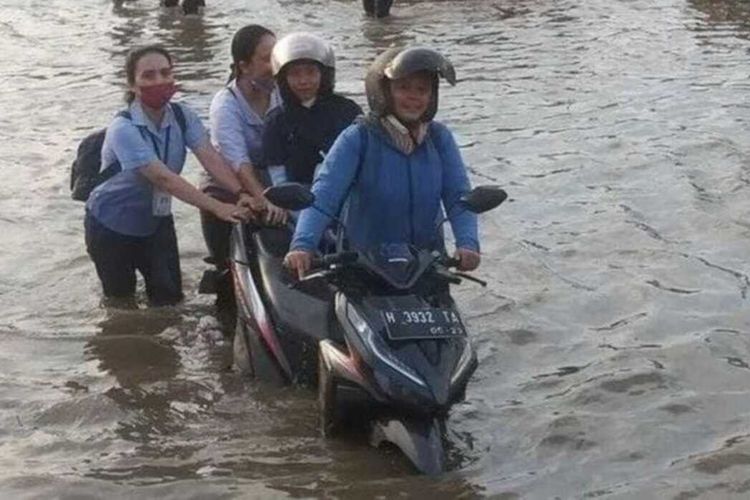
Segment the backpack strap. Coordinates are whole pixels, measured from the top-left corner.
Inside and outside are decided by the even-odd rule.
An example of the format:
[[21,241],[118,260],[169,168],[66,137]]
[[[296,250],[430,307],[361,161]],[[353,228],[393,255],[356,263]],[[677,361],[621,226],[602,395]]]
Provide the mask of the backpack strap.
[[[369,141],[369,132],[365,124],[361,123],[359,126],[361,145],[360,149],[359,162],[354,178],[352,182],[349,187],[349,192],[353,185],[358,181],[364,162],[366,158],[366,154]],[[348,192],[347,195],[348,198]]]
[[353,187],[358,181],[366,158],[367,149],[369,141],[369,132],[365,123],[361,122],[357,124],[361,142],[357,168],[354,176],[348,187],[342,202],[341,207],[339,207],[339,215],[350,194]]
[[[181,105],[177,103],[170,102],[170,106],[174,114],[176,120],[181,131],[183,136],[186,134],[187,126],[187,122],[185,114],[183,109]],[[124,118],[128,120],[132,120],[132,116],[129,110],[122,110],[116,114],[116,116]]]
[[[121,167],[118,160],[113,162],[100,171],[98,183],[102,183],[121,171]],[[186,119],[184,111],[180,105],[176,103],[170,103],[170,106],[174,113],[175,117],[184,137],[187,127]],[[132,116],[129,110],[125,109],[118,112],[116,116],[132,121]],[[154,148],[158,155],[158,149],[154,141],[153,137],[151,137]],[[139,126],[142,136],[144,132],[143,127]]]
[[[102,183],[109,179],[121,171],[122,171],[121,165],[117,159],[99,171],[97,178],[97,185]],[[127,110],[122,110],[117,113],[115,117],[121,117],[126,119],[131,122],[132,116],[129,110],[125,109]]]
[[175,118],[182,133],[183,137],[186,135],[187,126],[187,122],[184,111],[181,105],[178,103],[171,102],[170,106],[175,116]]
[[[342,211],[347,204],[352,189],[359,179],[366,157],[367,150],[369,143],[369,133],[365,120],[359,120],[357,124],[360,137],[360,148],[357,168],[354,176],[348,187],[345,195],[342,200],[336,215],[340,218],[342,215]],[[337,251],[341,251],[348,248],[348,244],[345,240],[343,231],[337,231],[336,244]]]

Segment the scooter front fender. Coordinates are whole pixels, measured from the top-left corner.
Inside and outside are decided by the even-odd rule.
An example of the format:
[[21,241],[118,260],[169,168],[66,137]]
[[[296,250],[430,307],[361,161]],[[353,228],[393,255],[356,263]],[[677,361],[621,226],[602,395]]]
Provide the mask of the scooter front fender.
[[373,422],[370,437],[370,441],[373,446],[378,447],[384,442],[389,442],[397,446],[410,460],[420,472],[429,475],[437,475],[445,471],[446,467],[445,449],[443,441],[444,423],[441,419],[428,417],[381,417]]

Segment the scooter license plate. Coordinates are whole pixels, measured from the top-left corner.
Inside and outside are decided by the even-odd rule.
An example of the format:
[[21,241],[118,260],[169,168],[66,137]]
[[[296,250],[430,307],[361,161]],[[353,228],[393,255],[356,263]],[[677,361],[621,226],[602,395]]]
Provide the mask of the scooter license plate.
[[381,314],[385,324],[388,337],[392,340],[441,339],[461,337],[466,336],[466,332],[458,314],[451,309],[427,308],[428,309],[398,310],[382,311]]

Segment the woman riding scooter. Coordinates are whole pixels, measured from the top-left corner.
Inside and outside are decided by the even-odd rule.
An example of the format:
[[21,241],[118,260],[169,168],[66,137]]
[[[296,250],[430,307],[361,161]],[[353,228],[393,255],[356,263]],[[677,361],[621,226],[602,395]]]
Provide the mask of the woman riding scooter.
[[367,96],[371,111],[367,119],[346,129],[338,138],[328,154],[313,187],[317,207],[302,211],[285,263],[301,278],[310,268],[313,254],[330,219],[322,213],[338,214],[348,196],[348,207],[345,215],[349,245],[355,249],[369,249],[392,243],[408,243],[419,248],[442,249],[443,243],[437,225],[445,208],[456,239],[458,270],[469,271],[477,268],[480,262],[476,215],[459,207],[458,199],[470,189],[469,179],[456,142],[447,127],[433,120],[438,108],[438,89],[440,76],[455,84],[455,72],[450,62],[439,53],[431,49],[416,47],[402,50],[392,48],[377,58],[368,72],[365,83]]
[[[475,269],[480,262],[476,215],[500,205],[507,195],[496,186],[485,186],[472,190],[457,145],[446,127],[432,120],[437,109],[437,92],[440,75],[453,84],[455,77],[451,63],[431,49],[413,48],[388,52],[377,59],[366,77],[366,91],[372,112],[367,119],[346,129],[335,142],[313,184],[314,197],[300,184],[278,185],[266,191],[267,198],[289,209],[303,208],[285,264],[302,277],[311,265],[312,256],[332,215],[339,215],[336,251],[317,261],[316,272],[298,286],[290,286],[289,279],[281,270],[280,257],[287,245],[286,234],[236,232],[233,270],[243,288],[234,345],[235,360],[239,368],[271,383],[297,382],[317,384],[321,432],[326,438],[345,426],[354,415],[368,425],[371,444],[394,443],[423,473],[438,474],[446,469],[446,420],[452,406],[464,399],[467,384],[477,366],[476,354],[448,288],[464,279],[485,283],[475,277],[450,270],[454,266],[463,271]],[[455,233],[457,259],[446,259],[441,231],[445,211]]]
[[284,105],[270,112],[263,138],[264,165],[268,168],[274,185],[284,181],[290,181],[311,184],[316,168],[322,161],[338,136],[363,111],[355,102],[334,92],[335,80],[335,57],[332,48],[318,36],[307,33],[293,33],[282,38],[275,46],[271,55],[271,63]]

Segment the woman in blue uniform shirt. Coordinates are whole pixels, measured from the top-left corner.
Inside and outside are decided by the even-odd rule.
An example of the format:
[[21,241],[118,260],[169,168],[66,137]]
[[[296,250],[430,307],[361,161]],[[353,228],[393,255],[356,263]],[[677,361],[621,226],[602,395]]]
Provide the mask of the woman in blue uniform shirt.
[[[262,195],[264,185],[257,175],[262,157],[262,136],[267,115],[280,105],[281,100],[273,78],[270,59],[272,50],[276,42],[273,32],[259,25],[248,25],[239,29],[232,38],[231,47],[232,64],[229,81],[213,98],[209,112],[212,143],[236,173],[245,190],[253,196],[255,212],[264,213],[264,219],[271,224],[283,223],[287,219],[285,211],[267,202]],[[216,269],[215,289],[220,317],[232,318],[235,302],[231,275],[228,271],[229,244],[232,225],[218,218],[209,211],[200,211],[204,239]],[[205,193],[219,200],[230,202],[236,201],[234,195],[221,186],[214,177],[208,176],[201,187]]]
[[[262,194],[265,185],[257,178],[255,168],[260,166],[262,155],[262,139],[266,117],[282,103],[273,79],[270,58],[276,39],[272,31],[258,25],[247,25],[236,32],[231,43],[232,64],[229,83],[214,96],[209,110],[211,142],[236,173],[245,190],[253,196],[256,211],[266,211],[269,222],[284,222],[285,211],[267,202]],[[229,237],[230,226],[215,219],[211,213],[201,213],[205,238],[211,252],[225,257],[225,252],[216,249]],[[210,176],[203,183],[203,191],[219,200],[233,201],[233,195]]]
[[[180,176],[186,157],[186,147],[191,149],[203,167],[230,191],[240,194],[243,189],[234,173],[211,145],[206,131],[196,114],[186,106],[179,105],[185,120],[184,135],[170,100],[176,90],[171,54],[160,46],[149,46],[129,52],[126,62],[128,116],[118,115],[107,129],[102,150],[102,165],[109,165],[116,161],[121,165],[121,171],[94,189],[87,202],[85,224],[87,250],[94,263],[106,298],[128,298],[134,296],[137,270],[144,278],[150,305],[167,305],[177,303],[182,297],[181,275],[176,237],[171,210],[172,195],[229,222],[239,222],[246,214],[246,210],[240,206],[219,201],[204,194]],[[250,197],[242,194],[241,205],[250,205]]]
[[432,120],[437,111],[439,76],[455,84],[455,72],[449,61],[433,50],[415,47],[404,50],[392,49],[378,57],[368,72],[365,83],[371,113],[364,122],[350,126],[339,136],[326,158],[313,187],[319,211],[311,208],[302,211],[285,263],[301,277],[309,270],[312,256],[329,221],[323,213],[337,214],[348,197],[346,216],[347,236],[352,248],[363,250],[393,243],[407,243],[422,248],[443,249],[443,242],[437,224],[446,210],[456,241],[456,256],[459,260],[458,269],[466,271],[475,269],[480,261],[476,214],[459,209],[458,199],[470,189],[467,173],[455,140],[446,126]]

